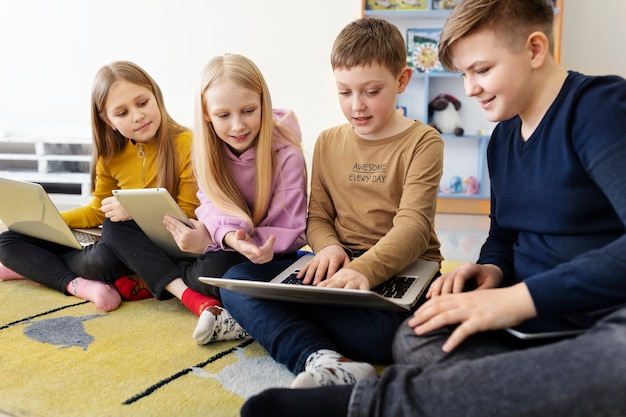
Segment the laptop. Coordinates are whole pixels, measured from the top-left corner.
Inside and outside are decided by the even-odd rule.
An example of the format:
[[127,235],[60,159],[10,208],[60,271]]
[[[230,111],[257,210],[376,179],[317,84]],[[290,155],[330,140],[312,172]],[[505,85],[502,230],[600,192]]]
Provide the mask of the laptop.
[[245,294],[253,297],[300,303],[318,304],[400,311],[409,311],[413,309],[435,275],[440,270],[438,262],[419,260],[417,261],[381,285],[371,290],[365,290],[330,288],[304,285],[295,276],[306,263],[312,259],[313,255],[304,255],[270,281],[266,282],[206,277],[199,277],[200,281],[212,285]]
[[182,222],[189,227],[193,229],[193,226],[184,212],[165,188],[145,188],[143,189],[135,189],[113,190],[113,194],[133,218],[136,223],[149,238],[155,244],[170,256],[176,258],[195,258],[200,255],[197,254],[181,251],[174,238],[166,228],[163,222],[165,215],[169,215]]
[[71,229],[67,224],[41,184],[4,178],[0,178],[0,220],[6,228],[14,232],[66,246],[76,249],[80,249],[91,244],[101,237],[101,228],[85,229]]

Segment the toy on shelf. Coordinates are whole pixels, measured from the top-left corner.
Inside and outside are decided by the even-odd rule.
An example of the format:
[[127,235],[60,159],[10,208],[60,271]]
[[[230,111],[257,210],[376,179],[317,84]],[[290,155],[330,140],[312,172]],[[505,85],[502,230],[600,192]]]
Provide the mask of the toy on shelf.
[[448,188],[441,186],[439,190],[440,194],[455,194],[478,195],[480,192],[480,184],[476,177],[472,176],[468,176],[465,180],[462,180],[460,176],[454,176],[450,179]]
[[480,192],[480,186],[479,182],[476,177],[472,176],[468,176],[464,181],[464,186],[465,194],[472,195],[478,195]]
[[464,134],[464,130],[461,126],[461,119],[459,113],[461,106],[461,102],[453,96],[448,94],[439,94],[428,104],[428,117],[431,125],[441,133],[446,134],[453,134],[457,136],[461,136]]
[[458,194],[462,193],[462,186],[463,186],[461,178],[459,176],[455,176],[451,178],[449,186],[449,192],[453,194]]

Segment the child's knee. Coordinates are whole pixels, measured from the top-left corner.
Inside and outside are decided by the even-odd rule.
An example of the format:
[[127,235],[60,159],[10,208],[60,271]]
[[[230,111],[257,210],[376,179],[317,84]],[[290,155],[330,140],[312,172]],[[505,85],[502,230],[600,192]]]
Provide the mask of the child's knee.
[[442,349],[443,344],[450,334],[448,330],[435,331],[423,336],[416,335],[413,328],[408,325],[408,318],[399,328],[396,333],[392,349],[393,358],[395,363],[416,366],[421,368],[425,368],[440,361],[445,355]]

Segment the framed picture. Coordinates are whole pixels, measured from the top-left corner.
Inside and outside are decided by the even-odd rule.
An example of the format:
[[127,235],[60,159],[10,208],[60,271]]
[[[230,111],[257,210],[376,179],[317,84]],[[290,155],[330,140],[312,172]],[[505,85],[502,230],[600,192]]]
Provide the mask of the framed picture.
[[446,9],[450,9],[454,8],[459,0],[433,0],[432,7],[434,9],[439,10]]
[[441,32],[441,29],[407,29],[407,65],[416,72],[426,73],[435,72],[445,72],[444,68],[438,59],[438,44]]

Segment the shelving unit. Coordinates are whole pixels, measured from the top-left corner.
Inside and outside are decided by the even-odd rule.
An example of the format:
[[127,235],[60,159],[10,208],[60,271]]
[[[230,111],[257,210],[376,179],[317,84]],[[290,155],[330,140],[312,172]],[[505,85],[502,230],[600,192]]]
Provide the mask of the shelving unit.
[[[445,144],[444,161],[444,169],[436,211],[443,213],[489,214],[489,192],[490,186],[486,163],[486,150],[490,135],[496,124],[487,120],[476,101],[466,96],[461,78],[457,73],[443,72],[415,72],[407,89],[398,98],[397,105],[405,110],[408,117],[428,123],[428,103],[439,94],[450,94],[462,103],[459,113],[462,120],[464,136],[442,135]],[[362,16],[367,17],[376,17],[388,20],[396,25],[407,38],[407,29],[441,29],[451,10],[443,8],[446,0],[362,0]],[[470,195],[462,191],[454,193],[447,192],[452,182],[459,179],[464,181],[471,177],[475,177],[479,184],[478,194]],[[561,31],[563,0],[553,0],[555,8],[555,56],[560,60]]]
[[80,196],[83,200],[91,195],[89,167],[91,156],[91,140],[87,138],[64,138],[11,135],[0,138],[0,176],[13,179],[40,183],[50,193],[55,193]]
[[[442,134],[445,146],[444,161],[444,169],[437,206],[437,211],[441,213],[454,213],[487,214],[489,209],[489,185],[485,157],[489,134],[495,125],[487,120],[476,102],[466,97],[461,77],[457,73],[443,72],[422,72],[414,71],[411,82],[403,94],[398,97],[397,105],[405,110],[408,117],[428,123],[428,103],[439,94],[450,94],[461,102],[459,113],[465,134],[461,136]],[[375,3],[375,0],[363,0],[363,16],[383,18],[395,24],[405,36],[408,46],[407,31],[411,29],[440,30],[451,10],[436,8],[438,4],[437,0],[420,0],[402,3],[402,0]],[[468,194],[464,183],[473,177],[478,183],[478,194]],[[405,8],[410,3],[419,8],[413,10]],[[460,180],[461,188],[453,186]],[[389,9],[381,9],[388,3]]]

